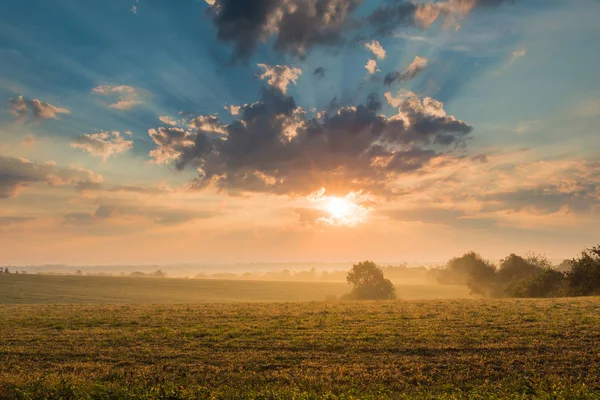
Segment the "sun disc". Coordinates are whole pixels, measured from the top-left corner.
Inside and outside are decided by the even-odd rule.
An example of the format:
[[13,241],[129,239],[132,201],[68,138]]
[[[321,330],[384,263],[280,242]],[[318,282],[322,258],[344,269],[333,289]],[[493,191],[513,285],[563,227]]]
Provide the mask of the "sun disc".
[[342,218],[350,216],[352,208],[352,205],[349,200],[343,198],[333,197],[330,198],[328,203],[327,208],[332,217],[337,218]]

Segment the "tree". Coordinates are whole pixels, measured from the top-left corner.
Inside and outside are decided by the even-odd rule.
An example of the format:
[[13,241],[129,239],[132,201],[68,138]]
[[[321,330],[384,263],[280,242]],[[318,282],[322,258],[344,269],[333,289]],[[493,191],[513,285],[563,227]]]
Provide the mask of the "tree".
[[348,297],[352,299],[361,300],[392,299],[396,298],[395,288],[391,281],[385,278],[381,269],[373,261],[364,261],[354,265],[352,269],[348,272],[347,278],[347,282],[354,286]]
[[473,294],[488,295],[497,295],[498,289],[496,284],[496,267],[488,261],[483,259],[479,254],[472,251],[464,254],[463,256],[451,259],[441,273],[440,280],[445,283],[456,284],[466,284]]
[[500,267],[497,274],[500,281],[506,284],[519,280],[533,278],[543,271],[542,267],[540,267],[536,264],[545,264],[544,258],[534,255],[525,259],[513,253],[500,262]]
[[4,273],[6,274],[10,273],[9,270],[9,268],[7,267],[4,268]]
[[579,257],[573,260],[571,270],[567,272],[567,277],[570,294],[577,296],[596,295],[600,294],[600,245],[592,248],[584,250]]

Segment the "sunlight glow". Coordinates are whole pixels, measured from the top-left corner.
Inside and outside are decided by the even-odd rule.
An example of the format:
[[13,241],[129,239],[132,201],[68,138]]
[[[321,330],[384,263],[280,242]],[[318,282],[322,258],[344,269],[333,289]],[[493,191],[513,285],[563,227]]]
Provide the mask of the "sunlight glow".
[[308,196],[308,200],[314,204],[314,208],[321,210],[329,215],[318,218],[317,221],[328,225],[353,227],[365,221],[371,209],[363,205],[368,198],[360,192],[351,192],[343,197],[335,196],[326,196],[324,187],[322,189]]

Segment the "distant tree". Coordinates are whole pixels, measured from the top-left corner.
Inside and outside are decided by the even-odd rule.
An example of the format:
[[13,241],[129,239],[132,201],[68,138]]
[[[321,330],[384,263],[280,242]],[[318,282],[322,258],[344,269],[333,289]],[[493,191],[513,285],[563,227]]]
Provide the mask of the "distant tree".
[[165,278],[167,274],[160,270],[156,270],[152,275],[153,277],[164,278]]
[[385,278],[381,269],[373,261],[364,261],[354,265],[347,275],[347,282],[354,287],[347,297],[352,299],[361,300],[390,299],[396,299],[395,288],[391,281]]
[[573,264],[573,260],[567,259],[565,259],[559,264],[554,268],[557,270],[563,272],[569,272],[572,268]]
[[82,275],[82,271],[81,270],[77,270],[76,273],[77,276],[81,276]]
[[9,268],[7,267],[4,268],[4,273],[6,274],[10,273]]
[[567,274],[567,278],[569,289],[569,294],[577,296],[596,295],[600,295],[600,245],[592,248],[584,250],[579,257],[572,260],[572,268]]

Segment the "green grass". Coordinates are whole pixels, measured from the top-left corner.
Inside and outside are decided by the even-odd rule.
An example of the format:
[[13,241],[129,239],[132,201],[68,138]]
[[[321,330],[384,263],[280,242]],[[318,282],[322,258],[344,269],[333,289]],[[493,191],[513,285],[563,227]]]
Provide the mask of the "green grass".
[[[225,280],[173,279],[109,277],[64,276],[55,276],[0,274],[0,304],[75,304],[80,303],[97,304],[146,303],[164,303],[233,302],[273,301],[323,301],[327,295],[339,296],[350,291],[350,286],[344,283],[302,282],[237,281]],[[417,285],[396,285],[399,297],[405,299],[469,298],[468,288],[461,286]]]
[[429,399],[600,399],[600,298],[574,298],[541,300],[439,300],[417,301],[268,303],[169,305],[134,304],[118,305],[1,305],[0,313],[0,398],[107,399],[237,399],[399,399],[406,398]]

